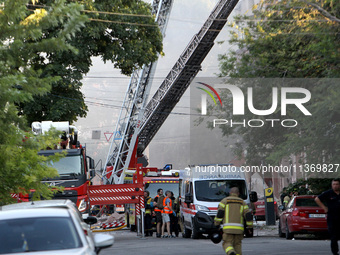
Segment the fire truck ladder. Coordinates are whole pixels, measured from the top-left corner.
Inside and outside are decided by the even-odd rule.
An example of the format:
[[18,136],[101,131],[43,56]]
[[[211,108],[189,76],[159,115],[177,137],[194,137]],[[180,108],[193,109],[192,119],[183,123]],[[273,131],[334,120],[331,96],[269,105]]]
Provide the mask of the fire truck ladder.
[[[128,168],[136,142],[137,136],[133,136],[134,133],[138,133],[138,116],[141,116],[140,112],[145,106],[150,89],[151,86],[149,82],[150,78],[153,77],[157,62],[157,61],[141,67],[143,69],[135,70],[131,76],[128,88],[127,89],[123,103],[112,139],[106,161],[106,166],[113,166],[113,170],[108,170],[105,166],[103,173],[104,183],[106,184],[113,183],[120,184],[124,182],[125,172]],[[155,19],[160,29],[161,33],[165,38],[165,32],[173,2],[173,0],[154,0],[152,3],[152,9],[151,13],[155,15]],[[109,178],[105,177],[110,174]]]
[[162,125],[194,78],[201,68],[201,64],[206,56],[214,45],[214,41],[225,24],[230,14],[238,2],[238,0],[220,0],[199,32],[193,38],[163,82],[153,97],[147,105],[142,119],[141,120],[141,127],[138,136],[138,154],[142,153],[148,145]]

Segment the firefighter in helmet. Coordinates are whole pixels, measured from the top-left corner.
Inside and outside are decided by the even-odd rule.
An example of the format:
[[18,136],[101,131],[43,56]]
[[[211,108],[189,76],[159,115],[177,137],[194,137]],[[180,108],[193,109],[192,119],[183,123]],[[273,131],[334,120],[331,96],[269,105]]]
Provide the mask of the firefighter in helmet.
[[239,189],[236,187],[232,187],[230,190],[230,195],[222,200],[219,204],[217,214],[214,220],[215,226],[220,226],[222,223],[223,231],[223,242],[222,246],[227,255],[242,255],[242,241],[244,233],[244,222],[246,222],[247,231],[251,231],[247,228],[252,228],[253,220],[252,214],[248,206],[239,196]]
[[145,236],[151,236],[153,235],[152,226],[152,209],[153,209],[155,204],[156,204],[153,200],[149,195],[150,194],[149,191],[144,191],[145,210],[144,223],[145,221]]

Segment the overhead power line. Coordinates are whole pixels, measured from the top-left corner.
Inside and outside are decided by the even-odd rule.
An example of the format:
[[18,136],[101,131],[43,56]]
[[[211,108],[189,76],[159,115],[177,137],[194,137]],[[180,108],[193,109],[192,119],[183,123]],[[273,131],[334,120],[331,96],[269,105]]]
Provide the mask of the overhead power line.
[[[108,12],[100,11],[82,10],[82,12],[89,13],[93,13],[109,15],[125,16],[134,17],[140,17],[144,18],[153,19],[153,16],[151,15],[140,14],[122,13]],[[154,27],[158,27],[158,25],[156,24],[150,24],[131,22],[120,21],[116,21],[100,19],[89,18],[90,21],[100,22],[118,24],[133,25],[137,26]],[[42,5],[28,4],[26,5],[29,6],[41,8],[51,8],[51,6]],[[33,12],[36,10],[28,9],[28,10]]]
[[93,13],[109,15],[127,16],[138,17],[142,17],[153,18],[152,15],[133,14],[131,13],[121,13],[101,11],[97,11],[83,10],[83,12],[89,13]]
[[[103,14],[108,15],[126,16],[139,17],[145,17],[151,19],[153,19],[153,16],[151,15],[142,14],[124,13],[113,12],[103,11],[86,10],[82,10],[82,12],[91,13]],[[27,4],[27,6],[30,6],[42,8],[51,8],[51,6],[43,5],[31,4]]]
[[135,23],[131,22],[115,21],[99,19],[93,19],[91,18],[88,20],[92,21],[108,23],[120,24],[131,25],[141,26],[152,27],[159,27],[155,24],[151,24]]

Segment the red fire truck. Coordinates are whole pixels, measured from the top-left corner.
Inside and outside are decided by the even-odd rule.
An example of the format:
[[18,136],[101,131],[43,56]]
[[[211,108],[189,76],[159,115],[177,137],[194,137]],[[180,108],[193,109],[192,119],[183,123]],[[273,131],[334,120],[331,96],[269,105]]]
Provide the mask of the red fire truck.
[[[141,164],[137,164],[142,157],[144,151],[172,111],[201,68],[201,64],[213,46],[216,38],[239,0],[219,0],[212,12],[200,30],[189,43],[152,98],[148,99],[151,86],[150,79],[155,72],[156,64],[151,63],[133,73],[126,93],[108,153],[104,169],[102,174],[104,185],[88,185],[94,161],[86,156],[85,149],[80,147],[78,153],[69,151],[66,160],[74,156],[78,156],[80,164],[76,170],[72,171],[60,165],[60,178],[53,180],[44,180],[52,184],[65,186],[66,182],[70,184],[61,195],[77,200],[78,208],[85,212],[88,207],[88,201],[93,205],[109,205],[136,204],[136,215],[140,216],[141,210],[144,206],[143,189],[143,173],[145,173]],[[173,0],[155,0],[152,4],[152,12],[163,36],[166,28]],[[133,173],[133,184],[124,184],[125,176]],[[149,189],[153,188],[153,181],[145,183]],[[161,180],[156,178],[155,183]],[[168,187],[162,187],[165,191]],[[166,181],[162,184],[167,185]],[[87,160],[90,166],[88,167]]]
[[[52,155],[66,151],[66,156],[55,162],[50,161],[50,165],[58,171],[59,176],[54,178],[44,179],[42,182],[46,183],[51,186],[63,186],[64,190],[55,194],[53,199],[69,199],[74,202],[82,213],[87,212],[89,208],[89,200],[88,187],[90,183],[90,178],[95,175],[94,168],[94,160],[86,155],[86,149],[82,146],[78,140],[78,132],[75,126],[70,126],[68,121],[62,122],[42,121],[44,122],[32,122],[32,131],[36,134],[40,134],[46,132],[52,127],[63,132],[63,136],[61,138],[61,142],[58,146],[58,149],[40,151],[39,154],[48,157]],[[18,200],[23,201],[28,201],[32,198],[32,193],[25,195],[19,194]]]

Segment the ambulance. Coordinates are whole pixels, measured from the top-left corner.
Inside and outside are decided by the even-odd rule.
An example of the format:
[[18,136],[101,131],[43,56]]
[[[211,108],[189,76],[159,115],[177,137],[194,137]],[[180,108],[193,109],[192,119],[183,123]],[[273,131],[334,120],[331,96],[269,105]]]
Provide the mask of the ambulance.
[[[214,230],[212,227],[212,223],[217,213],[218,205],[222,199],[229,195],[230,188],[234,187],[238,187],[240,192],[240,197],[252,208],[251,203],[257,202],[257,192],[249,192],[246,181],[245,174],[239,167],[227,164],[221,164],[217,165],[203,165],[191,166],[180,171],[180,219],[183,225],[183,236],[187,238],[197,239],[203,234],[211,234]],[[249,237],[253,236],[253,229],[249,232],[245,232],[246,236]]]

